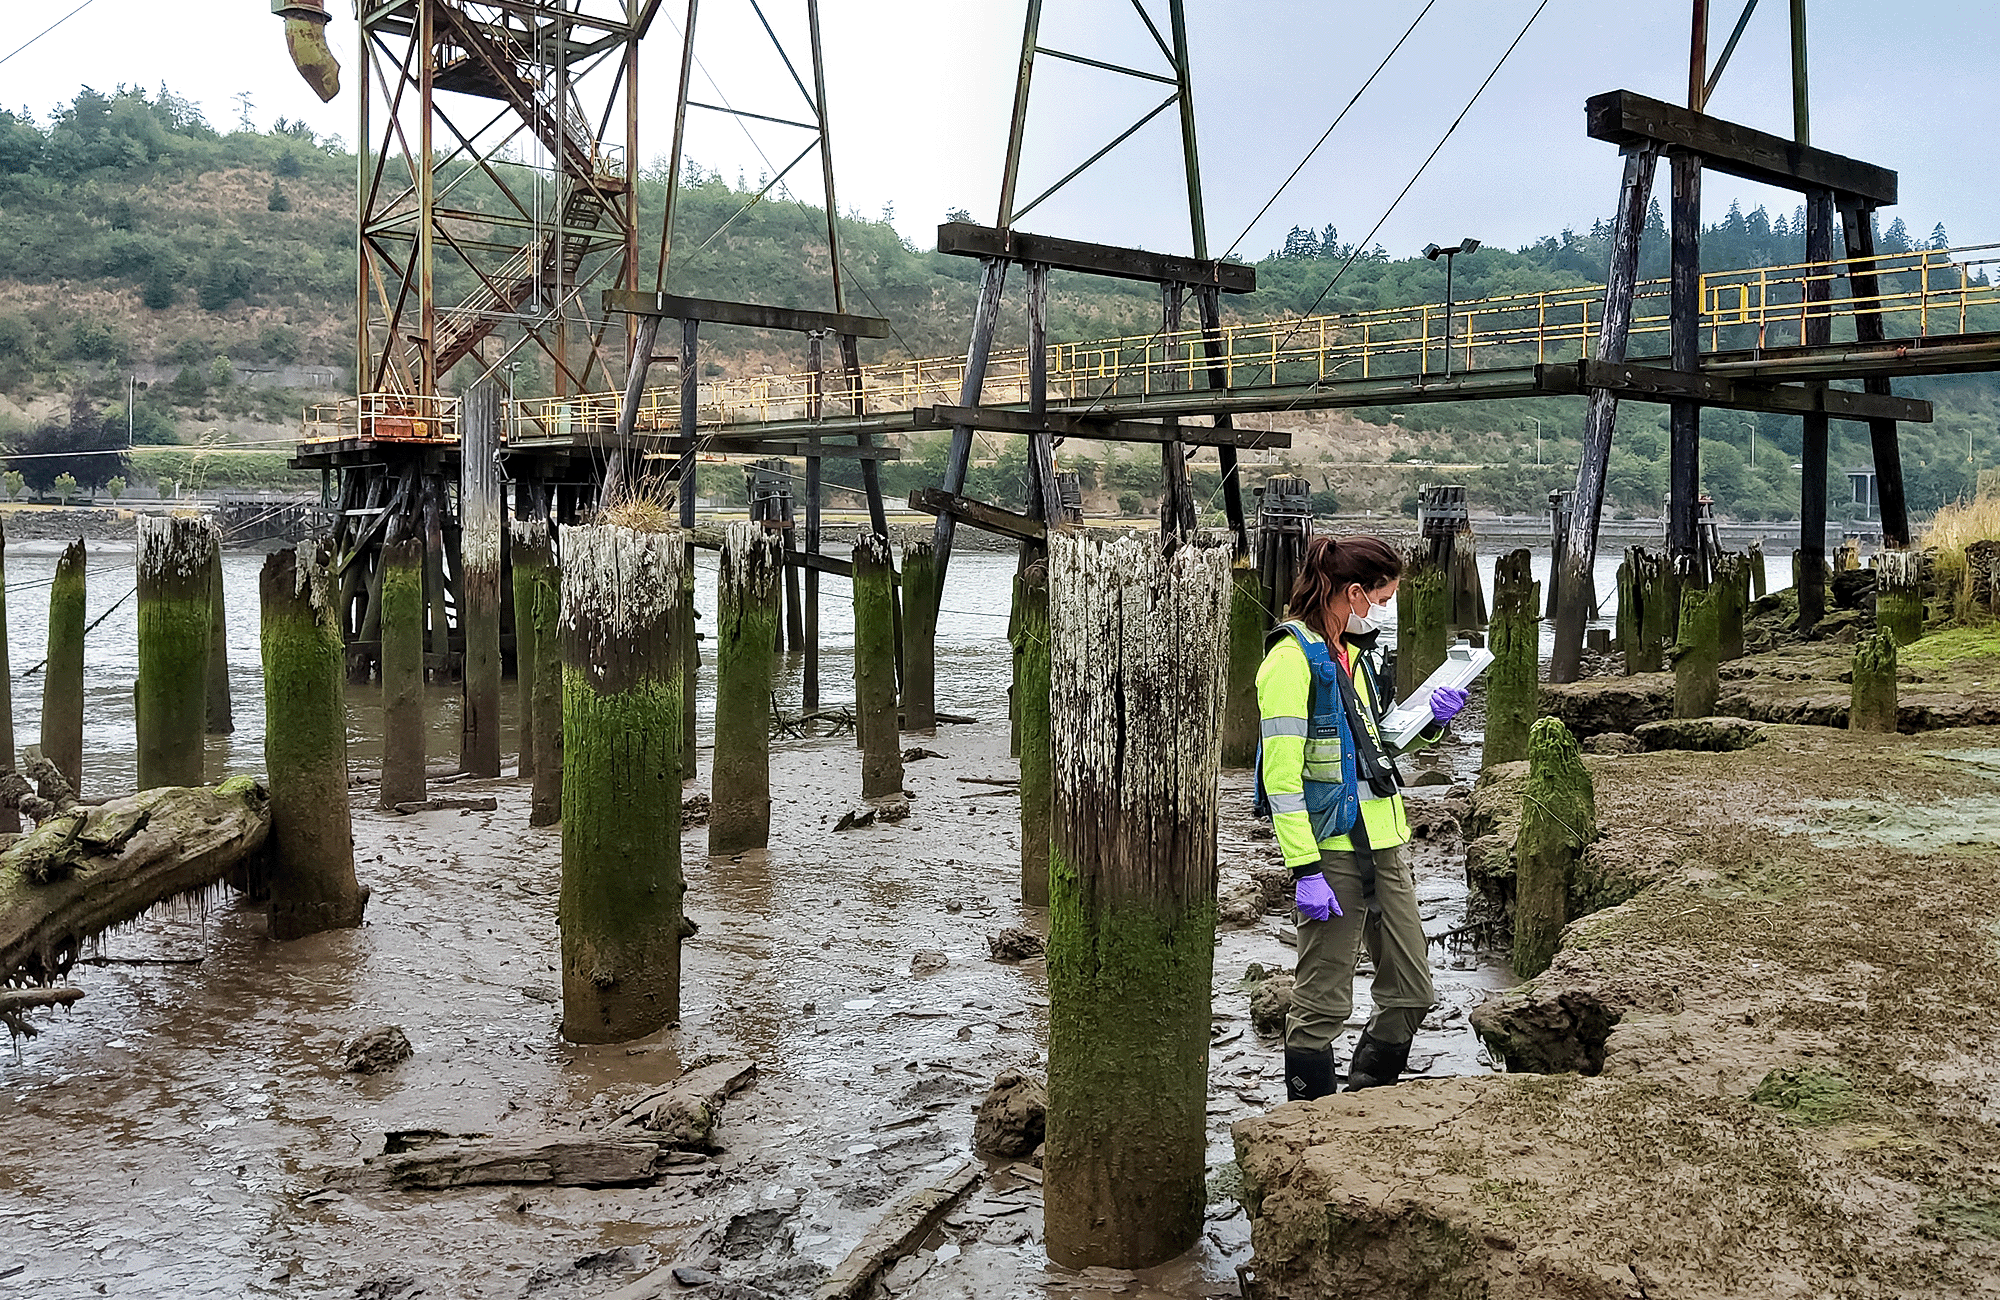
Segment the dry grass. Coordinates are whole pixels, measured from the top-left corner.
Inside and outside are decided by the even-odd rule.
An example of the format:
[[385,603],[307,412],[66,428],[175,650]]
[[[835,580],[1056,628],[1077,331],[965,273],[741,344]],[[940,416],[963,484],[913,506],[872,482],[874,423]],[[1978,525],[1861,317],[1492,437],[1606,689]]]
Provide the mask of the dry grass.
[[677,496],[674,486],[658,478],[648,478],[631,485],[598,511],[595,522],[619,526],[639,532],[660,533],[672,530],[678,525]]
[[1967,570],[1965,559],[1966,546],[1978,541],[2000,539],[2000,475],[1981,474],[1979,494],[1972,502],[1960,502],[1940,508],[1918,543],[1921,549],[1936,548],[1933,571],[1934,579],[1940,589],[1955,591],[1955,614],[1962,622],[1972,610],[1966,586]]

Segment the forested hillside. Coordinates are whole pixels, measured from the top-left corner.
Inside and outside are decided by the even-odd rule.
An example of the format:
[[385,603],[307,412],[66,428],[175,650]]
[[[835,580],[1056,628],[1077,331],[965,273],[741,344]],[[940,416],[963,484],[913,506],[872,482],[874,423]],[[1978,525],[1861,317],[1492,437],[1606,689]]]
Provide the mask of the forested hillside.
[[[17,454],[87,446],[145,443],[282,439],[294,431],[301,406],[352,390],[355,159],[340,146],[282,120],[269,132],[218,132],[167,89],[84,90],[49,122],[0,110],[0,443]],[[1323,486],[1322,507],[1400,509],[1416,483],[1448,473],[1484,508],[1529,512],[1573,477],[1582,402],[1553,399],[1367,410],[1348,416],[1276,419],[1299,434],[1294,451],[1255,468],[1295,468]],[[830,305],[823,214],[779,193],[743,211],[764,177],[725,178],[689,163],[670,290],[796,306]],[[913,248],[886,222],[848,213],[841,232],[849,309],[888,317],[896,331],[868,359],[960,352],[976,290],[977,263]],[[1443,298],[1443,265],[1374,247],[1357,253],[1331,224],[1303,222],[1258,265],[1259,292],[1227,303],[1237,320],[1396,306]],[[1924,511],[1969,491],[1977,465],[1992,465],[2000,432],[2000,386],[1986,376],[1898,385],[1939,404],[1937,424],[1904,428],[1911,506]],[[1727,515],[1784,519],[1797,511],[1798,421],[1714,411],[1705,418],[1704,485]],[[1485,249],[1458,260],[1460,300],[1601,281],[1610,233],[1600,220],[1515,250]],[[1158,298],[1146,287],[1057,275],[1052,285],[1051,334],[1059,340],[1149,333],[1158,326]],[[1609,478],[1614,510],[1655,515],[1665,488],[1665,409],[1627,404]],[[1803,260],[1803,215],[1731,208],[1703,237],[1707,269],[1779,265]],[[1150,454],[1091,462],[1073,445],[1063,450],[1104,502],[1148,509],[1158,474]],[[793,339],[717,333],[704,362],[707,375],[750,374],[800,363]],[[1846,514],[1843,466],[1867,462],[1865,428],[1836,424],[1831,496]],[[995,446],[973,486],[1003,500],[1018,495],[1018,452]],[[892,490],[932,478],[937,448],[918,444],[885,470]],[[16,462],[37,487],[67,467],[87,484],[110,476],[103,460]],[[1948,232],[1895,221],[1881,233],[1885,249],[1947,244]],[[1643,243],[1643,275],[1664,275],[1667,243],[1656,204]],[[641,176],[641,210],[656,219],[663,193],[658,176]],[[516,387],[531,394],[547,385],[546,371],[527,356]],[[463,268],[439,267],[442,293],[471,286]],[[1002,322],[1003,342],[1023,341],[1018,305]]]

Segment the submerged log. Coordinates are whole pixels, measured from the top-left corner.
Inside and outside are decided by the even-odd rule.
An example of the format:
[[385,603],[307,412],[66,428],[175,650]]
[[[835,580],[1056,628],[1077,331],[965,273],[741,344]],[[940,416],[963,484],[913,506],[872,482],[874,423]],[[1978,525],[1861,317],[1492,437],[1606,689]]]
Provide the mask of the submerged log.
[[212,788],[157,787],[92,808],[77,807],[53,817],[0,854],[0,980],[44,981],[58,977],[72,965],[87,941],[169,899],[212,888],[263,850],[271,823],[267,791],[249,777],[237,777]]
[[465,1141],[448,1139],[416,1149],[369,1158],[361,1167],[331,1171],[326,1185],[346,1191],[430,1190],[490,1184],[541,1184],[586,1187],[632,1186],[651,1182],[666,1167],[686,1160],[663,1142],[624,1136],[552,1136],[544,1140]]

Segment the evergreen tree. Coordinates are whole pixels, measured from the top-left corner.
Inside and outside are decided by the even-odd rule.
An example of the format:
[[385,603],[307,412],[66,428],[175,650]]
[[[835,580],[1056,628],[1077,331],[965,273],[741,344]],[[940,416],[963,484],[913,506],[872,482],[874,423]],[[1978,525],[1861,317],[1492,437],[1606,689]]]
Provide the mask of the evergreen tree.
[[1319,252],[1319,243],[1313,232],[1309,229],[1294,225],[1288,233],[1280,256],[1287,259],[1311,259],[1317,257]]
[[1904,221],[1899,216],[1882,235],[1880,240],[1879,251],[1883,253],[1903,253],[1911,251],[1912,247],[1911,239]]
[[1934,227],[1925,246],[1931,250],[1944,250],[1951,247],[1944,223],[1939,222]]

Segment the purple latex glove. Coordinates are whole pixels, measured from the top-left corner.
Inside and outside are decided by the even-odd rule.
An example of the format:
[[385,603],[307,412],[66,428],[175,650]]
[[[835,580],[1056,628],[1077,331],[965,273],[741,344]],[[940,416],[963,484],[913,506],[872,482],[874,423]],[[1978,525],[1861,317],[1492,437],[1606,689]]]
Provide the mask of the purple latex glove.
[[1433,719],[1440,724],[1449,723],[1463,708],[1467,700],[1466,692],[1448,688],[1439,688],[1431,694],[1429,703]]
[[1336,896],[1322,874],[1316,873],[1299,879],[1295,883],[1295,903],[1299,911],[1307,920],[1324,921],[1343,914]]

